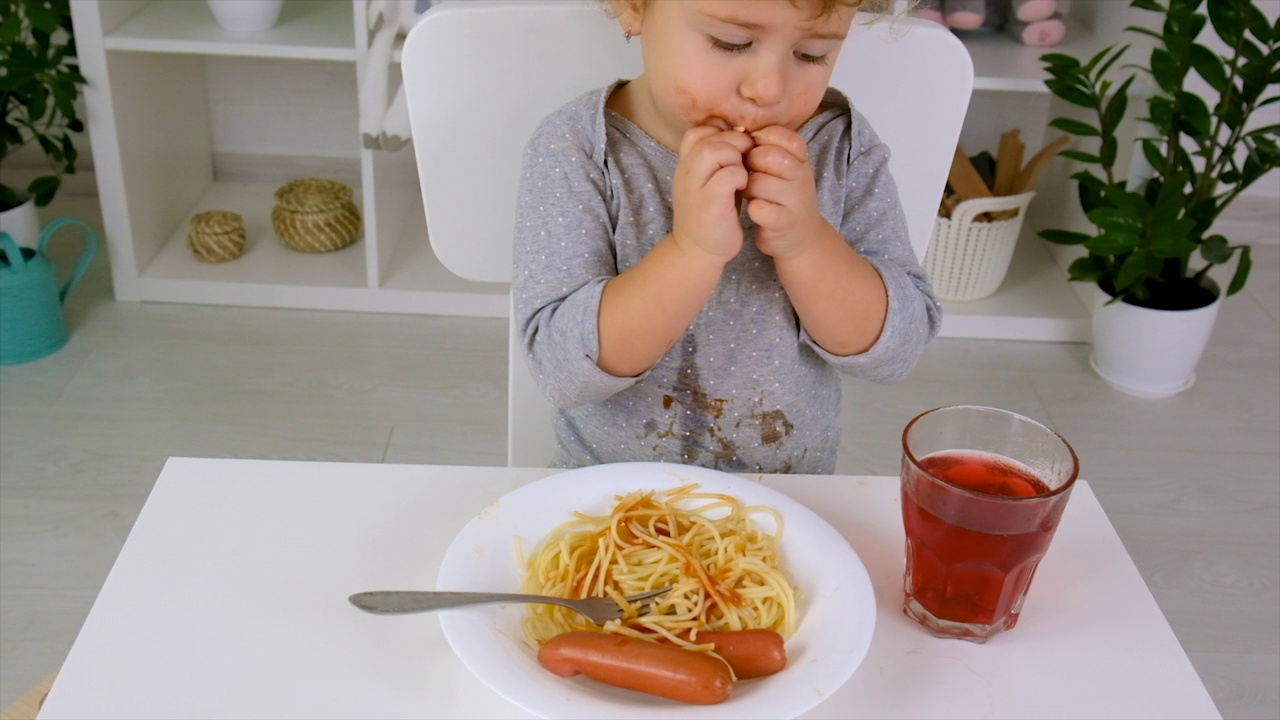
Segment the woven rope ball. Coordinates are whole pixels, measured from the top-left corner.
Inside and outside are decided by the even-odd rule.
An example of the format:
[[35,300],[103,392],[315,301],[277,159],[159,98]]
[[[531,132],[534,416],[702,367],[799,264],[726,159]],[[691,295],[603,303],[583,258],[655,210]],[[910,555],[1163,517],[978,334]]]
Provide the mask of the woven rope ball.
[[353,195],[351,188],[341,183],[319,178],[299,178],[284,184],[275,191],[276,204],[272,212],[272,224],[274,231],[286,246],[302,252],[329,252],[344,248],[355,242],[360,230],[361,220],[359,211],[352,199]]
[[198,260],[214,263],[226,262],[235,259],[243,253],[246,243],[246,233],[242,218],[238,213],[222,210],[210,210],[192,216],[187,238],[188,246]]

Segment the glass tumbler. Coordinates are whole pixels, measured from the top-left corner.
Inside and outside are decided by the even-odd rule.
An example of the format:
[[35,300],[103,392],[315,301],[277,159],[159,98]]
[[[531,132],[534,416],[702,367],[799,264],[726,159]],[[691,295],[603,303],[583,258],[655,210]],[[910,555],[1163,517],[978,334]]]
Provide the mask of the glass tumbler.
[[981,642],[1016,625],[1037,566],[1048,549],[1078,473],[1078,459],[1069,444],[1056,432],[1029,418],[1004,410],[978,406],[947,406],[926,411],[907,423],[902,436],[901,495],[905,536],[904,611],[936,636]]

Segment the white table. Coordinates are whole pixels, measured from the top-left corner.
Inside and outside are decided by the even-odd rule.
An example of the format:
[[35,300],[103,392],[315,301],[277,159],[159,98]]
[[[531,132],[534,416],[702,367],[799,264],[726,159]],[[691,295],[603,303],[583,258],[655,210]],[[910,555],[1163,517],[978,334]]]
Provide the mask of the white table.
[[[99,595],[44,705],[40,718],[272,718],[529,717],[476,680],[453,655],[433,614],[387,619],[358,611],[346,602],[350,592],[381,587],[434,587],[439,561],[455,534],[479,511],[508,491],[555,471],[535,469],[328,463],[174,458],[167,463]],[[761,481],[814,509],[848,539],[867,567],[877,596],[877,628],[869,653],[848,684],[804,716],[816,718],[1041,717],[1219,717],[1218,712],[1086,482],[1078,482],[1049,553],[1038,572],[1018,628],[981,645],[933,638],[901,613],[903,542],[896,477],[762,476]]]

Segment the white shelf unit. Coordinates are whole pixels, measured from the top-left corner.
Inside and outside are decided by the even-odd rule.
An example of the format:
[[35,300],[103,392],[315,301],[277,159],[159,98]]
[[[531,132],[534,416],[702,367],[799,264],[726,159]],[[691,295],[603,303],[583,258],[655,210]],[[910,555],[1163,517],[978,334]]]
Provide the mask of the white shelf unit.
[[[500,317],[507,313],[507,286],[461,280],[440,266],[428,244],[411,150],[389,153],[361,148],[357,114],[358,82],[368,41],[363,32],[366,0],[287,0],[276,27],[261,33],[240,34],[221,30],[204,2],[195,0],[74,0],[72,9],[82,70],[88,79],[85,100],[117,299],[125,300]],[[352,185],[364,222],[358,243],[337,252],[312,254],[290,250],[275,237],[270,225],[274,190],[289,179],[315,174]],[[227,209],[243,215],[248,239],[245,254],[230,263],[210,264],[197,261],[185,244],[190,216],[208,209]]]
[[[261,33],[239,34],[221,30],[204,2],[196,0],[72,0],[81,68],[88,79],[85,100],[116,295],[121,300],[503,317],[508,312],[507,285],[462,281],[439,265],[427,240],[411,151],[375,152],[360,147],[357,112],[358,81],[369,39],[363,31],[367,0],[287,0],[277,26]],[[1089,313],[1028,223],[1007,280],[996,294],[981,301],[945,303],[944,336],[1081,342],[1088,338]],[[1001,34],[965,38],[975,63],[975,94],[962,142],[995,150],[997,135],[1016,120],[1030,150],[1042,141],[1050,104],[1039,57],[1046,49],[1025,47]],[[311,255],[284,248],[269,229],[274,188],[302,175],[320,175],[352,184],[364,219],[361,241],[342,251]],[[193,213],[213,208],[238,211],[245,219],[249,240],[245,254],[232,262],[211,265],[197,261],[185,245],[188,222]],[[1093,33],[1074,24],[1062,49],[1082,56],[1105,43]]]

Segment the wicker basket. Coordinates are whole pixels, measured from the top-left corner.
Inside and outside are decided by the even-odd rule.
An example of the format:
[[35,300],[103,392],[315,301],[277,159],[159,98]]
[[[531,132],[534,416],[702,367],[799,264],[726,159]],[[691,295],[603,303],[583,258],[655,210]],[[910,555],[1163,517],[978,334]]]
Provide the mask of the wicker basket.
[[334,181],[317,178],[301,178],[290,181],[275,191],[276,204],[272,212],[272,225],[275,232],[286,246],[302,252],[329,252],[344,248],[355,242],[360,230],[361,220],[359,211],[352,199],[353,195],[350,187]]
[[196,258],[204,262],[217,263],[226,262],[237,258],[243,253],[246,243],[246,233],[242,218],[238,213],[222,210],[211,210],[196,214],[191,219],[187,238],[188,246]]
[[[976,300],[993,294],[1004,280],[1023,224],[1026,208],[1036,193],[1030,192],[1017,195],[966,200],[957,204],[950,218],[939,217],[936,221],[923,265],[931,278],[936,296],[944,300]],[[1003,211],[1014,211],[1013,217],[992,221],[977,221],[977,217],[984,213],[998,214]]]

